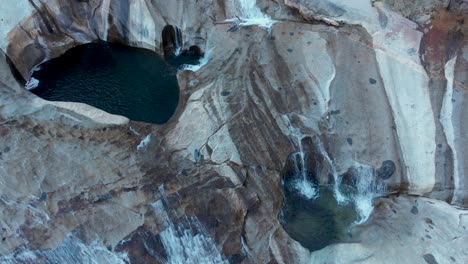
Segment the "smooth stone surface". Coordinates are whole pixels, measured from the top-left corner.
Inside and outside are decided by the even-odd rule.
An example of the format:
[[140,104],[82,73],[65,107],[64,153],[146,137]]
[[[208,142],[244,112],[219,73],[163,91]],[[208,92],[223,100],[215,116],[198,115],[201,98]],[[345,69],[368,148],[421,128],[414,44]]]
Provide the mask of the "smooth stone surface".
[[[352,264],[357,263],[365,264],[380,263],[388,264],[399,263],[436,263],[431,261],[435,260],[439,263],[468,263],[468,252],[465,245],[468,241],[468,214],[464,211],[454,208],[445,202],[427,198],[406,196],[402,195],[385,198],[379,198],[375,203],[374,213],[366,224],[353,230],[353,236],[359,243],[333,245],[312,253],[310,263]],[[419,213],[414,215],[411,211],[413,206],[417,206]]]
[[[403,194],[397,202],[385,199],[363,231],[358,243],[331,245],[312,254],[284,231],[277,218],[282,204],[281,171],[290,153],[297,151],[295,138],[297,134],[319,135],[342,175],[356,161],[379,167],[385,159],[395,161],[395,174],[385,182],[396,191],[441,199],[460,206],[467,206],[467,158],[466,93],[467,43],[463,36],[458,46],[450,45],[446,37],[466,28],[457,9],[450,8],[446,16],[435,15],[427,31],[379,1],[315,1],[295,0],[255,1],[271,17],[280,20],[269,32],[253,26],[226,33],[230,26],[213,24],[213,19],[219,21],[238,15],[237,1],[118,1],[18,0],[15,5],[6,5],[0,10],[2,47],[25,80],[36,64],[58,56],[74,46],[100,39],[153,49],[162,54],[160,34],[167,24],[178,26],[184,34],[184,47],[196,45],[212,53],[196,71],[178,73],[182,103],[175,116],[163,129],[115,120],[111,115],[87,115],[81,107],[70,108],[44,101],[24,90],[12,77],[4,58],[0,62],[0,100],[1,144],[9,146],[11,151],[2,154],[3,164],[0,170],[1,191],[7,204],[0,205],[6,239],[0,246],[1,254],[8,254],[25,245],[42,248],[56,248],[70,232],[77,230],[89,244],[98,236],[106,247],[114,248],[122,240],[135,242],[129,250],[136,258],[154,260],[143,244],[133,239],[137,233],[159,233],[163,227],[148,214],[148,204],[158,200],[158,187],[163,183],[168,192],[182,199],[178,214],[199,217],[226,256],[247,263],[384,263],[388,261],[424,263],[424,254],[432,254],[438,262],[451,261],[466,263],[466,234],[460,227],[466,226],[466,211],[435,200],[429,209],[418,204],[418,215],[411,214],[412,203]],[[152,140],[143,148],[137,148],[149,135]],[[353,145],[348,144],[346,138],[353,138]],[[395,212],[403,217],[389,217]],[[455,59],[444,54],[457,54]],[[371,85],[368,78],[378,81]],[[425,42],[430,48],[424,51]]]

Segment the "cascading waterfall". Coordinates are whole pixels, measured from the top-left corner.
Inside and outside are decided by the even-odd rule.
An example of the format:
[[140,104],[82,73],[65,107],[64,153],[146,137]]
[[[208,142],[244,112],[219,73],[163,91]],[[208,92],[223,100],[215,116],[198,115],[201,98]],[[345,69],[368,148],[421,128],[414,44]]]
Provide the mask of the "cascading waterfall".
[[305,154],[303,149],[302,140],[304,136],[299,129],[293,126],[290,121],[288,117],[284,117],[286,122],[289,130],[292,136],[292,138],[299,151],[293,154],[294,173],[295,178],[293,184],[293,188],[302,196],[307,199],[313,199],[318,196],[318,192],[316,186],[312,182],[307,179],[308,171],[307,164],[305,161]]
[[[301,148],[301,150],[294,154],[294,159],[293,161],[295,170],[295,174],[300,175],[300,178],[294,181],[293,186],[297,192],[307,199],[313,199],[318,196],[318,192],[316,186],[312,182],[307,179],[308,170],[304,158],[304,153]],[[299,157],[299,162],[297,161]]]
[[[353,186],[342,186],[342,180],[337,171],[335,164],[329,155],[320,139],[318,137],[314,141],[317,149],[324,160],[334,178],[334,183],[332,187],[333,195],[339,205],[345,206],[352,203],[358,215],[358,218],[355,223],[362,224],[367,220],[373,209],[372,200],[376,197],[385,194],[385,188],[383,184],[377,182],[377,178],[374,169],[370,166],[355,162],[353,173]],[[288,128],[291,137],[299,151],[293,154],[293,161],[294,177],[291,185],[298,194],[307,200],[316,199],[319,195],[319,187],[308,179],[309,170],[307,166],[302,140],[306,136],[300,130],[292,125],[289,117],[283,116],[285,122]]]
[[167,259],[166,260],[168,264],[196,264],[200,263],[213,264],[227,264],[229,263],[223,256],[213,238],[208,235],[206,230],[200,221],[196,218],[191,218],[185,217],[181,220],[184,222],[185,226],[180,225],[176,226],[171,220],[163,202],[165,196],[164,189],[160,186],[160,190],[163,195],[163,199],[156,202],[151,205],[158,216],[162,217],[165,230],[160,233],[159,236],[167,255]]
[[181,70],[186,70],[190,71],[195,72],[197,71],[208,63],[212,55],[213,49],[215,48],[211,48],[206,51],[203,57],[199,60],[198,64],[186,64],[182,66],[181,65]]
[[372,167],[364,164],[360,164],[356,162],[355,167],[356,175],[355,182],[356,190],[350,194],[350,200],[352,200],[355,206],[359,218],[356,222],[356,224],[361,224],[365,222],[371,214],[373,209],[372,200],[377,197],[383,195],[385,192],[385,186],[381,183],[376,182],[376,176]]
[[[239,16],[241,21],[237,24],[240,26],[250,26],[255,25],[269,30],[276,21],[270,18],[268,15],[264,14],[256,4],[256,0],[237,0],[238,7],[240,14]],[[229,21],[236,22],[236,19],[230,19]]]
[[347,198],[341,193],[340,188],[341,181],[340,177],[339,177],[335,166],[333,162],[329,156],[328,153],[320,140],[317,141],[318,148],[321,154],[327,162],[329,166],[333,176],[334,180],[334,187],[333,185],[334,191],[334,195],[336,199],[339,204],[347,202]]
[[106,248],[101,242],[97,241],[87,245],[70,235],[66,237],[63,243],[58,248],[51,250],[37,250],[33,251],[29,250],[24,250],[0,257],[0,263],[8,264],[45,263],[56,263],[79,264],[83,263],[122,264],[129,263],[128,256],[124,253],[113,252]]
[[175,56],[179,56],[181,54],[183,42],[182,44],[182,33],[180,29],[178,27],[172,26],[174,28],[175,34]]
[[112,0],[104,0],[101,5],[101,12],[102,12],[101,16],[102,20],[101,23],[103,26],[102,34],[101,39],[105,41],[109,40],[108,39],[109,23],[110,1]]
[[35,79],[37,78],[31,77],[27,82],[25,85],[25,88],[29,90],[33,89],[37,87],[38,87],[39,83],[39,80]]

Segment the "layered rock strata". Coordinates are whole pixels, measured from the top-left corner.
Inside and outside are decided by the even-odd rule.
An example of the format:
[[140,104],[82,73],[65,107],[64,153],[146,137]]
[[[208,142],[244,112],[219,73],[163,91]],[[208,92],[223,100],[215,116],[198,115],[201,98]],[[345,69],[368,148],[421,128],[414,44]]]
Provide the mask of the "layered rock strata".
[[[467,242],[465,213],[442,202],[421,198],[383,198],[367,225],[356,231],[357,243],[335,245],[311,254],[286,234],[277,220],[282,201],[281,172],[289,155],[297,150],[294,133],[320,137],[341,174],[358,162],[379,168],[384,161],[392,161],[397,169],[385,182],[390,191],[439,199],[461,207],[468,206],[467,132],[463,121],[466,114],[468,47],[466,37],[466,1],[425,2],[424,6],[402,7],[399,1],[311,1],[293,0],[259,1],[258,5],[278,22],[269,31],[253,26],[226,33],[229,27],[212,23],[234,17],[242,10],[234,1],[107,1],[22,0],[2,5],[0,28],[1,67],[0,108],[0,209],[1,241],[0,254],[5,255],[25,249],[36,250],[55,248],[72,232],[87,244],[97,239],[112,249],[125,250],[132,261],[157,262],[158,258],[145,245],[145,238],[156,236],[163,228],[149,205],[161,198],[162,185],[174,209],[174,222],[184,215],[197,217],[215,240],[225,257],[232,262],[257,263],[312,263],[366,262],[389,260],[381,248],[403,248],[401,244],[418,242],[413,261],[466,262],[468,253],[460,249]],[[197,71],[181,71],[178,75],[182,97],[177,112],[167,124],[158,126],[134,122],[82,104],[45,101],[31,94],[18,83],[28,80],[35,67],[77,45],[101,39],[154,50],[162,54],[161,33],[166,25],[177,26],[183,32],[184,47],[195,45],[209,52],[208,63]],[[447,242],[460,251],[427,251],[429,245]],[[380,239],[370,235],[379,227]],[[421,214],[413,214],[413,205]]]

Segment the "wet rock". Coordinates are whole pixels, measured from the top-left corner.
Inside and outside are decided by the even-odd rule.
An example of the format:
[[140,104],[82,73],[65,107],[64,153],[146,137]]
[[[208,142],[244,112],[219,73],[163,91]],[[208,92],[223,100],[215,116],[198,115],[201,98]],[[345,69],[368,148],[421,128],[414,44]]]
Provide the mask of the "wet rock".
[[423,259],[424,259],[426,263],[431,264],[438,264],[438,263],[435,258],[432,254],[425,254],[424,256],[423,254]]
[[182,34],[181,30],[177,27],[172,25],[166,25],[161,33],[162,43],[161,43],[164,56],[168,58],[173,57],[179,54],[175,54],[181,51],[183,42],[182,39]]
[[415,206],[414,205],[411,209],[411,213],[415,215],[418,214],[418,208]]
[[184,56],[188,56],[196,58],[200,58],[204,56],[204,54],[201,48],[197,46],[191,46],[189,49],[185,50],[183,50],[181,55]]
[[390,179],[393,174],[394,174],[396,168],[394,162],[390,160],[388,160],[383,162],[381,167],[377,170],[377,176],[382,179],[386,180]]
[[[184,198],[178,214],[199,215],[228,258],[235,259],[241,254],[247,263],[283,262],[288,263],[335,261],[345,263],[361,262],[378,263],[392,258],[384,248],[394,248],[412,263],[420,263],[422,255],[442,249],[434,245],[444,244],[444,254],[462,261],[467,258],[458,249],[466,245],[466,236],[452,240],[466,223],[458,210],[437,201],[418,206],[418,216],[411,214],[412,205],[403,195],[395,200],[378,200],[374,218],[355,236],[360,243],[333,245],[311,255],[284,232],[277,218],[282,200],[280,169],[292,166],[288,155],[297,150],[289,124],[304,134],[321,134],[327,143],[326,149],[342,173],[347,171],[356,159],[375,164],[387,159],[376,174],[397,189],[420,195],[433,195],[434,186],[449,186],[445,191],[455,204],[465,204],[463,188],[466,177],[465,169],[459,167],[457,185],[450,183],[451,172],[437,174],[434,150],[446,130],[437,129],[445,86],[433,99],[428,97],[429,80],[418,54],[423,33],[415,24],[387,8],[380,0],[375,3],[344,1],[277,1],[280,7],[270,11],[283,20],[271,29],[276,41],[264,41],[270,33],[256,27],[249,27],[250,38],[244,38],[244,29],[227,33],[225,28],[213,25],[207,14],[214,14],[216,19],[239,12],[222,1],[136,1],[95,1],[84,4],[74,1],[42,1],[47,7],[38,12],[26,0],[17,5],[3,5],[1,47],[24,78],[28,78],[30,70],[43,60],[58,56],[73,46],[99,39],[108,40],[155,50],[163,54],[174,55],[181,37],[175,28],[169,28],[159,37],[167,24],[177,25],[184,34],[185,42],[215,51],[203,70],[196,72],[180,71],[182,104],[172,121],[162,128],[136,124],[137,131],[145,134],[154,133],[159,141],[142,153],[134,152],[141,139],[128,131],[129,121],[83,105],[44,102],[29,94],[15,81],[2,55],[0,63],[0,137],[12,147],[8,155],[3,155],[0,192],[14,201],[34,200],[46,188],[46,202],[33,208],[0,204],[0,215],[10,230],[18,230],[24,224],[28,240],[13,233],[0,248],[1,255],[27,244],[53,248],[60,244],[65,234],[82,225],[88,242],[99,236],[112,248],[126,237],[131,239],[140,225],[156,236],[160,228],[147,212],[149,203],[159,199],[158,186],[165,185],[170,193],[178,193]],[[454,69],[455,88],[452,126],[459,135],[467,135],[463,122],[465,55],[459,49],[446,54],[458,54]],[[444,232],[410,248],[414,237],[421,237],[419,226],[406,220],[429,214]],[[321,172],[312,172],[323,182],[329,182],[329,170],[312,144],[305,144],[307,165]],[[141,261],[152,254],[141,240],[137,247],[130,248]],[[378,80],[369,91],[362,90],[363,73]],[[462,143],[457,143],[453,156],[466,161]],[[207,158],[199,167],[195,165],[194,148]],[[31,228],[37,218],[45,224],[39,228]],[[249,250],[248,254],[242,254],[241,237]],[[333,109],[341,109],[340,115],[325,116]],[[354,141],[352,145],[343,139],[352,134]],[[344,25],[337,28],[327,26],[337,21]],[[294,42],[287,32],[304,32],[294,36]],[[435,60],[428,52],[424,63]],[[440,70],[443,66],[437,61],[433,68]],[[222,97],[228,86],[231,95]],[[27,157],[28,164],[16,162]],[[326,23],[311,23],[306,20],[318,20]],[[457,136],[455,142],[465,142]],[[158,243],[148,239],[156,248]]]

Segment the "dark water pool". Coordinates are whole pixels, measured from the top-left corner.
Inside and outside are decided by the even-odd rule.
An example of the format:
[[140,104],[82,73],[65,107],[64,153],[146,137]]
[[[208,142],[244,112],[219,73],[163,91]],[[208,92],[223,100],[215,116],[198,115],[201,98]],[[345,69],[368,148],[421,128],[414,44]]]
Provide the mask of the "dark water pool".
[[301,196],[294,190],[289,188],[285,184],[285,199],[281,217],[281,221],[286,232],[303,246],[312,251],[319,250],[329,245],[337,243],[350,241],[351,237],[349,233],[349,229],[358,217],[355,209],[352,203],[342,205],[337,203],[331,186],[321,186],[319,190],[319,196],[314,199],[306,199]]
[[[82,45],[68,51],[60,57],[44,63],[33,75],[39,82],[39,86],[31,91],[46,100],[57,101],[80,102],[91,105],[111,113],[125,116],[132,120],[161,124],[166,123],[174,113],[178,104],[179,90],[176,75],[178,64],[166,62],[161,56],[154,52],[147,50],[100,42]],[[183,60],[184,63],[196,61]]]

